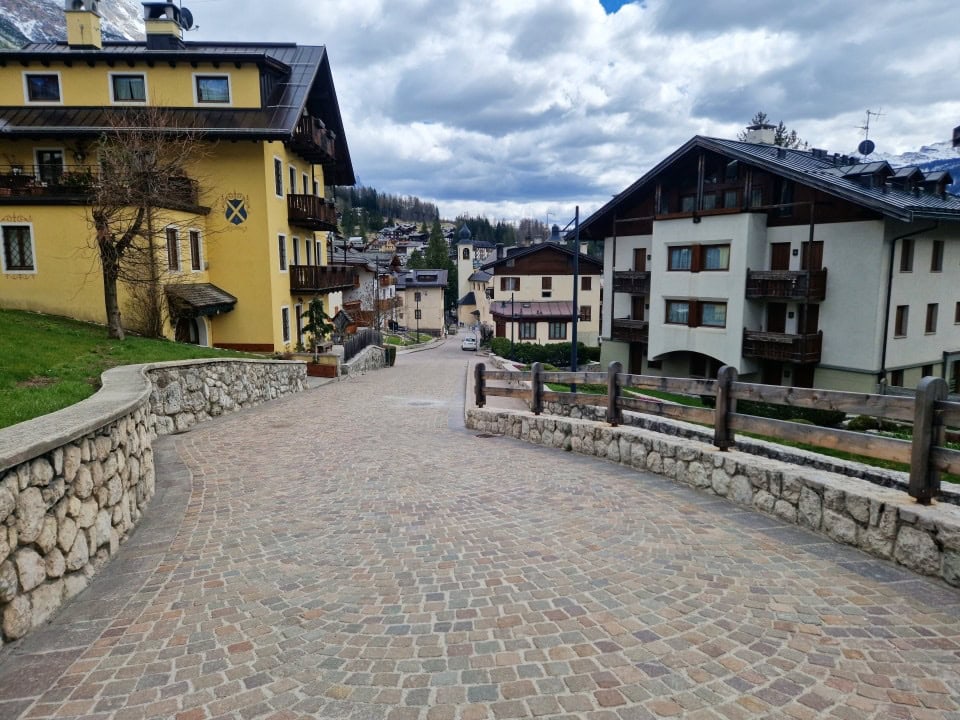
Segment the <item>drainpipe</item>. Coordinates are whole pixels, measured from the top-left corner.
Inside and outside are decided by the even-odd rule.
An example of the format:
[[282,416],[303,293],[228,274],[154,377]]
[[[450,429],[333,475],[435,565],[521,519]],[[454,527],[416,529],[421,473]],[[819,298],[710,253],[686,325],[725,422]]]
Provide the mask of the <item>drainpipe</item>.
[[884,386],[886,382],[886,364],[888,340],[890,312],[892,297],[892,285],[895,257],[895,250],[897,241],[922,233],[937,229],[940,223],[936,221],[932,226],[916,229],[892,238],[886,288],[885,311],[881,355],[881,367],[877,376],[878,385]]

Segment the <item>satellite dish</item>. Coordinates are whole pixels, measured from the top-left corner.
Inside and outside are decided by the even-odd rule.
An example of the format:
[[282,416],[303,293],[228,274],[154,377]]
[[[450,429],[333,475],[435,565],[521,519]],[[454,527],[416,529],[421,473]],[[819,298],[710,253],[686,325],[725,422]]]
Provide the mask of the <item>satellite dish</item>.
[[182,7],[180,9],[180,23],[181,27],[185,30],[189,30],[192,28],[194,19],[191,11],[188,8]]
[[862,155],[867,156],[873,153],[876,147],[874,142],[868,139],[866,139],[859,144],[858,148],[858,152]]

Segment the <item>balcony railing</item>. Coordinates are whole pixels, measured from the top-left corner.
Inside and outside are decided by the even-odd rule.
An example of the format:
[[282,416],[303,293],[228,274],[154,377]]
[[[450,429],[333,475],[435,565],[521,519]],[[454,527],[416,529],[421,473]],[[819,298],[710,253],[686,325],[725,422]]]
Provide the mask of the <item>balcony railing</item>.
[[650,271],[615,271],[613,280],[614,292],[628,293],[639,295],[645,295],[649,294],[650,288]]
[[[10,165],[0,167],[0,202],[13,203],[26,203],[36,201],[45,203],[86,204],[90,202],[93,193],[99,182],[99,170],[98,166],[76,165]],[[199,187],[197,182],[186,176],[170,177],[167,182],[167,192],[157,196],[156,201],[159,206],[173,208],[196,208],[199,204]]]
[[623,342],[631,342],[648,343],[648,334],[649,322],[645,320],[637,320],[626,318],[617,319],[615,318],[612,325],[611,339]]
[[331,131],[326,129],[320,120],[309,116],[302,116],[297,124],[290,145],[293,150],[311,163],[320,164],[332,164],[336,160],[335,145],[336,135]]
[[824,300],[825,296],[827,273],[826,269],[811,271],[754,271],[747,269],[746,298],[751,299],[768,299],[802,300],[818,302]]
[[396,297],[381,299],[376,302],[381,311],[388,311],[393,309],[403,307],[403,300],[402,296],[394,296]]
[[358,284],[359,278],[357,270],[348,266],[337,265],[317,266],[291,265],[289,271],[291,294],[307,293],[320,294],[352,289]]
[[820,363],[822,347],[822,332],[798,335],[744,330],[743,356],[748,357],[801,364]]
[[299,194],[288,194],[287,198],[288,210],[288,220],[290,224],[312,230],[337,231],[337,216],[335,206],[324,199],[313,195]]

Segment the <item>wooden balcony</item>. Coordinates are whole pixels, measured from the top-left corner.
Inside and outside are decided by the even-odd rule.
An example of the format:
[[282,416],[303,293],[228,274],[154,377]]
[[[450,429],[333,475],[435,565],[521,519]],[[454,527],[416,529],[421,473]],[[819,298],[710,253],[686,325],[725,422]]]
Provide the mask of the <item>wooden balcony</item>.
[[650,291],[650,271],[614,271],[613,286],[614,292],[627,293],[637,295],[648,295]]
[[317,266],[291,265],[288,270],[290,279],[290,287],[291,295],[298,294],[321,294],[352,289],[359,283],[359,276],[357,270],[351,267],[339,265]]
[[292,150],[311,163],[325,165],[334,163],[336,158],[335,145],[335,134],[325,128],[319,119],[308,116],[302,116],[297,124],[290,145]]
[[746,287],[746,299],[770,299],[818,302],[825,299],[827,269],[812,271],[752,271],[748,269]]
[[743,356],[747,357],[801,364],[811,364],[820,362],[822,349],[822,331],[814,334],[795,335],[744,330]]
[[618,319],[614,318],[612,326],[611,339],[623,342],[631,342],[648,343],[649,322],[645,320],[637,320],[626,318]]
[[393,309],[403,307],[403,296],[393,296],[395,297],[381,299],[376,302],[381,312],[393,310]]
[[293,225],[316,231],[337,231],[337,216],[335,206],[324,199],[313,195],[297,194],[288,194],[287,198],[288,212],[288,222]]

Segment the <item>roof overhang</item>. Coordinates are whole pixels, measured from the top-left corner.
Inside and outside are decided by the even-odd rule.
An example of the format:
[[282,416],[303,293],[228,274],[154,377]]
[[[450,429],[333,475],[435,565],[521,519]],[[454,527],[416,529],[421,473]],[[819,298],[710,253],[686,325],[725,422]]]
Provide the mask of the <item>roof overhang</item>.
[[178,317],[196,317],[216,315],[233,310],[237,300],[233,295],[210,283],[195,283],[193,284],[170,284],[165,286],[165,291],[171,306],[172,314]]

